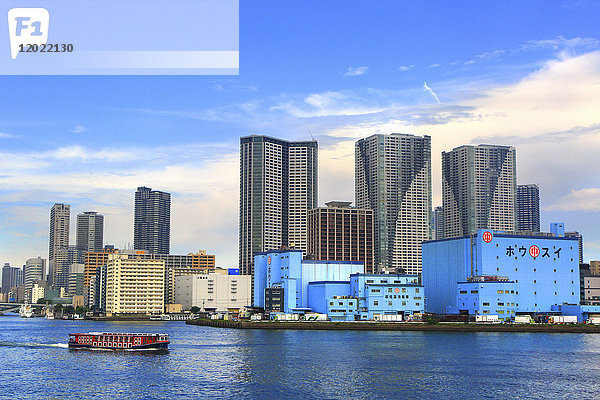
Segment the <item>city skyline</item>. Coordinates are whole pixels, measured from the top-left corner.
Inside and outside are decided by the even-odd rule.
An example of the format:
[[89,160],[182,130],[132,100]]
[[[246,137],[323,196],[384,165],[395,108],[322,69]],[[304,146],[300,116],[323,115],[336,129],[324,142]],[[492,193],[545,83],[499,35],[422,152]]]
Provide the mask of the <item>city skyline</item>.
[[216,254],[220,265],[238,264],[238,237],[239,137],[258,134],[289,140],[311,140],[311,133],[319,142],[319,203],[353,198],[354,142],[374,134],[401,133],[432,136],[432,206],[441,206],[441,152],[466,144],[497,144],[517,147],[518,184],[537,183],[540,189],[541,226],[560,220],[585,236],[585,260],[600,258],[600,232],[596,222],[600,216],[600,182],[593,167],[600,134],[600,118],[595,110],[600,100],[600,44],[596,25],[600,12],[597,3],[583,1],[574,5],[538,3],[502,5],[464,3],[460,6],[438,3],[434,6],[385,3],[371,8],[360,2],[344,5],[349,11],[342,22],[337,17],[338,8],[316,3],[240,5],[240,77],[0,77],[4,90],[0,98],[0,181],[2,188],[0,215],[0,261],[18,265],[35,256],[48,257],[48,211],[55,202],[70,204],[74,215],[93,209],[105,215],[105,241],[121,248],[132,241],[133,210],[131,195],[142,184],[173,194],[171,252],[184,253],[202,247]]

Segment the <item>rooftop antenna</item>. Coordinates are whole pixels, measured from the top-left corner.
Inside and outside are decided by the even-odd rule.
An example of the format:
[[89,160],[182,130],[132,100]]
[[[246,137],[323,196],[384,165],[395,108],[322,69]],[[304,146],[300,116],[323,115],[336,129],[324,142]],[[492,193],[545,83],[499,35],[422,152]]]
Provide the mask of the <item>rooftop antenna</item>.
[[308,129],[308,132],[311,137],[312,141],[316,141],[315,140],[312,134],[310,129]]

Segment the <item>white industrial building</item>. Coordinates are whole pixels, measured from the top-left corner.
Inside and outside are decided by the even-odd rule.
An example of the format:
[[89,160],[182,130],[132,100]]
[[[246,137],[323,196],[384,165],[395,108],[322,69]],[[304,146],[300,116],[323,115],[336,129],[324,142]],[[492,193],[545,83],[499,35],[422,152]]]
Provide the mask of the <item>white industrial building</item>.
[[234,274],[228,273],[218,273],[184,275],[175,277],[175,288],[174,293],[175,303],[183,305],[183,309],[188,310],[195,306],[200,308],[202,311],[225,312],[241,312],[245,306],[251,305],[251,276]]

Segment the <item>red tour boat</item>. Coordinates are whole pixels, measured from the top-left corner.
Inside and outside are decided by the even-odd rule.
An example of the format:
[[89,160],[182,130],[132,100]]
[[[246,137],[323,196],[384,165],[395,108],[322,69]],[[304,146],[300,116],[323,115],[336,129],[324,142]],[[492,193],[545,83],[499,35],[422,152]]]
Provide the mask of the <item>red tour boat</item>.
[[91,332],[87,333],[78,333],[70,334],[68,344],[69,348],[95,349],[124,350],[164,350],[168,349],[169,340],[169,336],[165,334],[133,333],[104,333]]

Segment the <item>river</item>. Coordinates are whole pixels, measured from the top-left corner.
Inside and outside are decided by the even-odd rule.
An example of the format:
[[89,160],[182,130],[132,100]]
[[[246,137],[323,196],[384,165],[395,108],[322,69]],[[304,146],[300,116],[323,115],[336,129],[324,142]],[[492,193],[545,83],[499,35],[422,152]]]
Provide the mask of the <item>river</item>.
[[[237,330],[186,325],[182,322],[104,322],[31,319],[5,316],[0,318],[0,399],[160,399],[171,398],[280,399],[287,398],[368,399],[463,399],[499,398],[514,399],[547,398],[600,398],[600,334],[490,333],[383,332],[369,331],[281,331]],[[71,350],[66,348],[69,333],[90,331],[139,332],[168,333],[171,340],[170,351],[165,354]]]

